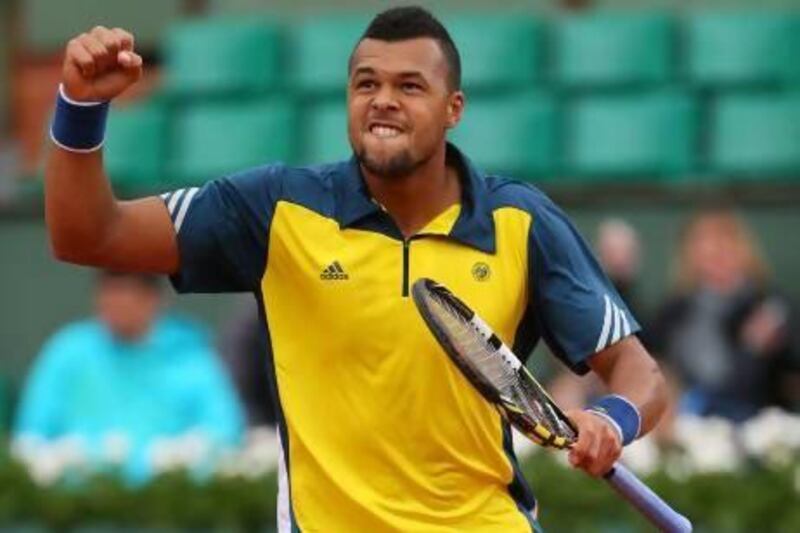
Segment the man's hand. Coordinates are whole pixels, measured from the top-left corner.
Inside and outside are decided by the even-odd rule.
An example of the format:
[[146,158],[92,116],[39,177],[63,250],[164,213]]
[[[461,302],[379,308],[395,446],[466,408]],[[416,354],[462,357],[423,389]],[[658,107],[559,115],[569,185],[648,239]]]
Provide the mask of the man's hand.
[[69,98],[76,101],[107,101],[113,99],[142,77],[142,58],[134,52],[134,36],[121,28],[109,29],[98,25],[89,32],[82,34],[70,40],[66,48],[62,73],[64,91]]
[[569,453],[568,457],[572,466],[583,470],[595,477],[601,477],[609,471],[622,452],[622,443],[618,433],[609,422],[599,416],[583,410],[572,410],[566,413],[576,426],[579,433],[578,440]]

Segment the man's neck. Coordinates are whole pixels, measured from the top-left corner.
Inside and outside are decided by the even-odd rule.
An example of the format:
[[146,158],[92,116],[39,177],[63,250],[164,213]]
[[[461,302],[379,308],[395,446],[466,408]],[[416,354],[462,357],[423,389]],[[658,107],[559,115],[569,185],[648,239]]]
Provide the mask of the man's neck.
[[377,176],[362,168],[366,183],[372,198],[380,204],[393,219],[405,238],[413,236],[423,228],[432,220],[451,206],[459,202],[461,195],[461,187],[457,169],[447,165],[443,150],[409,176],[389,179]]

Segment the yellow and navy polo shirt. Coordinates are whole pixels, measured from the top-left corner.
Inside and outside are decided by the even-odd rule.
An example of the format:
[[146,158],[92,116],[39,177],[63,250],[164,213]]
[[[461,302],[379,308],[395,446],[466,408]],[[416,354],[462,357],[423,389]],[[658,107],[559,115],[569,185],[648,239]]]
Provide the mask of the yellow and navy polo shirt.
[[200,189],[183,189],[163,196],[178,235],[181,265],[172,282],[180,292],[250,291],[256,295],[269,340],[263,355],[275,398],[281,448],[278,510],[280,531],[365,532],[531,532],[535,500],[514,458],[509,427],[457,371],[426,328],[409,295],[409,286],[419,277],[429,277],[446,285],[478,312],[519,355],[528,355],[541,337],[573,371],[586,372],[586,358],[639,328],[572,224],[548,198],[532,186],[479,172],[454,146],[448,144],[448,160],[458,166],[463,192],[461,202],[444,211],[414,236],[405,240],[393,221],[370,197],[356,160],[305,168],[268,165],[210,182]]

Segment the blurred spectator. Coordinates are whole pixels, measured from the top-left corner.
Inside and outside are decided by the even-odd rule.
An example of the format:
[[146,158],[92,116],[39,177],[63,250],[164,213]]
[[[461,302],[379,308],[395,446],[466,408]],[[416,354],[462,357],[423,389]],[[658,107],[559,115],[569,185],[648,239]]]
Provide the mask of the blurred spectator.
[[236,386],[243,404],[246,410],[249,426],[275,426],[275,411],[271,388],[267,375],[263,354],[267,348],[266,332],[263,326],[263,319],[259,317],[257,305],[253,298],[249,297],[227,323],[224,325],[220,350]]
[[598,259],[612,283],[639,322],[644,328],[642,313],[642,308],[638,299],[637,288],[637,281],[640,270],[640,240],[637,232],[630,224],[620,219],[612,218],[601,222],[597,230],[596,248]]
[[205,450],[216,450],[238,443],[242,430],[242,416],[233,390],[202,328],[192,322],[162,315],[162,298],[158,278],[152,276],[103,272],[97,279],[95,305],[97,316],[65,327],[47,342],[36,362],[23,391],[14,429],[16,448],[24,453],[60,441],[78,442],[89,464],[107,461],[118,463],[127,479],[136,483],[148,479],[161,459],[156,457],[167,439],[181,440],[192,434],[193,442]]
[[798,327],[793,321],[788,302],[769,283],[768,270],[758,250],[757,244],[744,222],[731,212],[721,209],[701,213],[692,218],[682,232],[677,255],[677,289],[674,296],[662,308],[652,330],[656,350],[675,373],[683,389],[679,410],[700,415],[716,415],[740,422],[752,416],[767,405],[797,406],[799,366],[796,343],[792,338]]

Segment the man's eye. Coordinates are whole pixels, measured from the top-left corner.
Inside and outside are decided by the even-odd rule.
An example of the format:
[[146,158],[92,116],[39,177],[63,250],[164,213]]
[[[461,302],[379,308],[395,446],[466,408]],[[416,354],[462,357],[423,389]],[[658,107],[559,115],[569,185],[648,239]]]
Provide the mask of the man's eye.
[[402,89],[407,92],[414,92],[422,90],[422,86],[416,83],[410,82],[406,82],[402,84]]
[[356,87],[359,89],[371,89],[375,87],[375,82],[371,80],[364,80],[357,82]]

